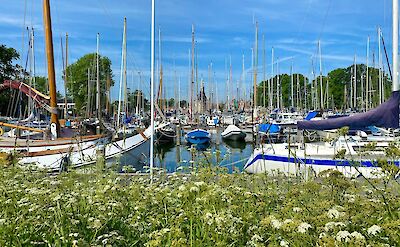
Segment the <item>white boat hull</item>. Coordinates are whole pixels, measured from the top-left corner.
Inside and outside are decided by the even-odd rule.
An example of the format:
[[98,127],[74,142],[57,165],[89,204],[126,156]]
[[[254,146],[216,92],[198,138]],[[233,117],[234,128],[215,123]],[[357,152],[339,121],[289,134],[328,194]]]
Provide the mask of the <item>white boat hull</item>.
[[[301,174],[314,175],[318,175],[322,172],[330,169],[340,171],[345,177],[354,177],[363,176],[369,178],[376,178],[382,176],[381,168],[376,166],[376,161],[361,159],[353,161],[334,159],[334,151],[329,156],[327,151],[329,148],[320,147],[319,154],[315,154],[315,150],[310,149],[306,156],[304,150],[293,149],[289,152],[287,148],[287,144],[274,144],[274,148],[266,146],[256,149],[249,159],[244,167],[244,170],[249,173],[266,173],[270,174],[283,173],[287,175],[296,175]],[[398,166],[400,161],[393,162]]]
[[99,149],[104,148],[105,159],[111,159],[117,156],[130,151],[140,146],[150,138],[151,132],[149,127],[144,133],[135,135],[124,139],[107,143],[100,139],[95,141],[87,142],[79,148],[78,146],[78,151],[57,153],[58,154],[49,154],[38,156],[22,157],[19,162],[22,165],[34,165],[40,168],[55,170],[60,169],[67,158],[72,167],[79,167],[94,164],[97,159]]

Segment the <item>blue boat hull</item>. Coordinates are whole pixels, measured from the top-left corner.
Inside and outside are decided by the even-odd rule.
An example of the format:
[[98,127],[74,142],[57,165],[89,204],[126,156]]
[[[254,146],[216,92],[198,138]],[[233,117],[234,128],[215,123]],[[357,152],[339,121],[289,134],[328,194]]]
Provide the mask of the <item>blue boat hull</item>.
[[188,132],[185,136],[186,141],[190,144],[202,144],[206,143],[210,141],[210,135],[207,131],[198,129],[200,130],[195,130]]

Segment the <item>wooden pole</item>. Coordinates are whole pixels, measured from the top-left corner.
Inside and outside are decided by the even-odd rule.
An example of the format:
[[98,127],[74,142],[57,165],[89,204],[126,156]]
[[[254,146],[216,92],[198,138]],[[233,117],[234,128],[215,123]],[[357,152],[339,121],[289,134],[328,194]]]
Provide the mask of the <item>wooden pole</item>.
[[49,92],[50,96],[51,118],[51,123],[56,125],[56,137],[59,135],[60,127],[58,118],[57,101],[57,94],[55,77],[54,62],[53,44],[51,19],[50,6],[49,0],[43,0],[43,11],[45,31],[46,55],[47,56],[48,70]]

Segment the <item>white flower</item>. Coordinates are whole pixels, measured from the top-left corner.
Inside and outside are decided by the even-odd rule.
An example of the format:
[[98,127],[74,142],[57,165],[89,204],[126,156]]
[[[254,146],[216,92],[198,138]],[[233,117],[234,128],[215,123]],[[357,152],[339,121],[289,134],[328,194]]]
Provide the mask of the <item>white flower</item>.
[[285,240],[281,240],[280,242],[280,246],[285,247],[289,247],[288,241],[287,243]]
[[177,188],[181,191],[185,191],[186,189],[185,185],[181,185]]
[[367,229],[367,233],[370,235],[375,235],[381,231],[381,227],[377,225],[375,225],[371,226],[371,227]]
[[275,219],[272,219],[271,222],[271,226],[276,229],[279,229],[282,225],[282,224],[279,220]]
[[206,184],[204,183],[206,182],[201,181],[199,182],[194,182],[194,184],[195,186],[200,187]]
[[349,194],[345,193],[347,194],[344,194],[344,197],[347,198],[349,203],[354,203],[355,201],[355,195]]
[[190,192],[198,192],[199,190],[199,188],[195,186],[193,186],[190,188]]
[[79,234],[80,233],[71,233],[70,232],[69,237],[73,237],[77,238]]
[[297,231],[300,233],[306,233],[309,228],[311,228],[313,227],[309,224],[305,222],[302,223],[298,226]]
[[288,224],[293,222],[293,220],[291,219],[285,219],[283,223],[284,224]]
[[328,235],[324,232],[323,232],[319,235],[319,239],[321,239],[325,237],[326,236]]
[[327,211],[327,216],[332,219],[336,218],[334,219],[336,219],[344,215],[344,213],[338,211],[337,209],[333,208],[334,209],[329,209],[328,213]]
[[93,227],[97,229],[101,227],[102,225],[100,220],[99,219],[95,219],[97,220],[94,220],[93,225]]
[[302,210],[302,209],[298,207],[294,207],[292,210],[294,211],[292,212],[301,212]]
[[255,242],[259,242],[263,241],[262,237],[261,237],[257,234],[256,234],[252,236],[251,241]]
[[326,223],[324,228],[326,232],[327,231],[334,229],[336,227],[345,227],[346,225],[345,223],[341,222],[330,222]]
[[355,238],[357,240],[364,240],[365,238],[362,234],[356,231],[355,231],[351,233],[351,237]]
[[339,231],[336,236],[336,240],[339,242],[348,242],[350,240],[351,234],[347,231]]

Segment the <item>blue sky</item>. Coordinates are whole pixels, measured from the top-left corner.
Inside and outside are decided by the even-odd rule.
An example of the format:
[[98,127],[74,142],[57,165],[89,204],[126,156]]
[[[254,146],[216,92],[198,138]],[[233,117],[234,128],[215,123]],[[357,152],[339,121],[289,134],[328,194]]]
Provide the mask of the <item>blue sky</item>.
[[[266,38],[266,77],[271,76],[271,46],[275,48],[275,60],[279,61],[279,73],[289,73],[292,62],[295,72],[311,75],[311,58],[317,56],[317,40],[321,39],[323,74],[339,67],[346,67],[353,63],[354,54],[359,62],[365,62],[367,37],[371,37],[370,50],[370,61],[372,65],[373,53],[377,54],[377,25],[381,26],[389,50],[391,54],[391,1],[357,0],[296,0],[241,0],[193,1],[176,0],[156,1],[156,25],[161,27],[162,35],[162,53],[164,73],[164,81],[167,88],[167,98],[174,97],[174,86],[178,87],[175,82],[180,78],[181,84],[181,99],[187,98],[189,77],[188,53],[191,47],[191,25],[195,24],[198,53],[198,63],[199,77],[208,80],[208,66],[212,61],[218,91],[220,99],[226,96],[227,61],[232,60],[232,77],[235,84],[240,80],[242,72],[242,54],[245,58],[246,80],[240,91],[251,88],[251,49],[254,45],[255,34],[254,19],[259,23],[259,78],[263,78],[262,57],[262,34]],[[60,42],[60,37],[69,32],[70,54],[68,61],[73,62],[85,54],[96,51],[96,33],[100,33],[100,53],[111,58],[116,84],[111,97],[117,98],[120,70],[123,17],[127,16],[128,70],[128,86],[132,89],[145,87],[144,92],[149,93],[151,0],[83,0],[51,1],[57,82],[58,88],[63,91],[61,76],[62,64]],[[31,26],[35,28],[36,69],[38,75],[46,75],[41,1],[36,0],[5,0],[5,4],[0,5],[0,43],[13,47],[26,55],[27,49],[27,34],[23,35],[24,26]],[[143,84],[139,85],[139,70],[143,76]]]

